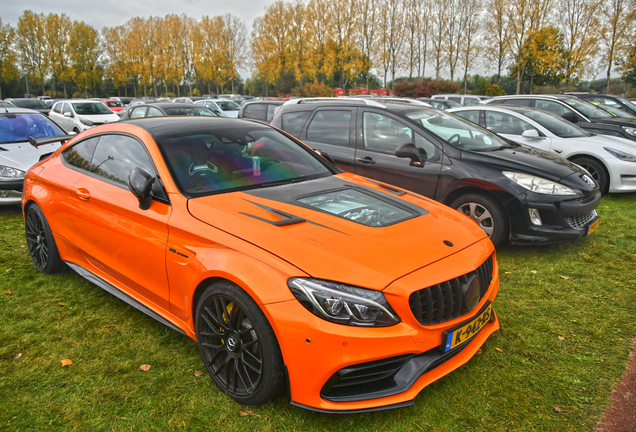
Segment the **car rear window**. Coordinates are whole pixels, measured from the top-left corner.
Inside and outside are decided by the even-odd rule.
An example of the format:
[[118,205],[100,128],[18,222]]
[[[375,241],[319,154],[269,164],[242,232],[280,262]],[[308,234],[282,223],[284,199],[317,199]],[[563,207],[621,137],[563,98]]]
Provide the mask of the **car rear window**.
[[29,137],[38,138],[62,136],[67,134],[54,123],[42,114],[5,114],[0,117],[0,143],[27,142]]

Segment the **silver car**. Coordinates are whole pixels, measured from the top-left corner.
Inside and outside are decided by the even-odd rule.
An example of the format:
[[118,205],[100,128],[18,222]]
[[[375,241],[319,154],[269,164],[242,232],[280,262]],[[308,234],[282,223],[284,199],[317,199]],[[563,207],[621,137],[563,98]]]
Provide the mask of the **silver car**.
[[6,107],[0,107],[0,206],[9,205],[19,205],[21,201],[21,192],[26,171],[43,158],[52,153],[61,146],[60,142],[46,144],[36,147],[29,143],[29,138],[63,137],[67,136],[67,132],[44,115],[30,109]]

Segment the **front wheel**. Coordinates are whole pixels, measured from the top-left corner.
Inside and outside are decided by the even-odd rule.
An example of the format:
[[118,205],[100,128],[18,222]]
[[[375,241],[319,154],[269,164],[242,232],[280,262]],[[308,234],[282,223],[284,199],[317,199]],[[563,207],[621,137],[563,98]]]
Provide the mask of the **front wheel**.
[[609,188],[609,176],[605,168],[602,163],[592,158],[586,157],[582,157],[578,158],[572,159],[572,161],[587,170],[598,185],[600,191],[604,194],[608,192]]
[[201,356],[209,374],[219,388],[237,402],[246,405],[257,405],[272,399],[284,390],[283,367],[282,355],[275,335],[267,319],[254,300],[241,288],[229,282],[224,281],[214,283],[204,291],[197,306],[195,326],[198,346]]
[[507,216],[503,208],[495,199],[485,195],[474,193],[470,193],[456,198],[449,206],[453,208],[473,219],[488,236],[496,248],[506,242],[509,236],[509,224]]

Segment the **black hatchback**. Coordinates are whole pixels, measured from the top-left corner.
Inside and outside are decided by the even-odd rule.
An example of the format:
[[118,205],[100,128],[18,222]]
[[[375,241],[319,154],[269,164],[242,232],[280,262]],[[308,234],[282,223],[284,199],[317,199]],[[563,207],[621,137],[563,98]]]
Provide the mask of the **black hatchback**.
[[446,204],[474,219],[489,236],[496,246],[509,240],[516,244],[546,243],[576,238],[591,233],[598,225],[599,218],[596,210],[601,198],[598,186],[585,170],[556,155],[509,142],[463,119],[436,109],[405,104],[363,99],[296,99],[283,104],[270,123],[300,139],[345,170],[397,187],[384,186],[390,193],[404,194],[403,188],[429,197]]

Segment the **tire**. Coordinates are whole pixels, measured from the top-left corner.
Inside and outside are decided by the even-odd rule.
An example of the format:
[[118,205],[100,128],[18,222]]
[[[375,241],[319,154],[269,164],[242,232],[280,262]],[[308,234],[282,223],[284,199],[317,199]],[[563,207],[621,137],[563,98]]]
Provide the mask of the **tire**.
[[572,158],[572,162],[577,164],[586,169],[597,183],[602,194],[606,194],[609,189],[609,175],[605,167],[602,163],[595,159],[587,157]]
[[491,240],[495,247],[501,246],[508,240],[510,230],[508,218],[506,213],[502,206],[493,198],[484,194],[474,193],[469,193],[456,198],[449,206],[470,217],[478,223]]
[[62,272],[65,268],[65,264],[60,257],[51,229],[40,207],[36,204],[31,204],[25,213],[25,232],[28,250],[35,266],[40,272],[51,274]]
[[244,405],[256,405],[261,404],[277,396],[285,390],[282,355],[276,337],[267,319],[254,300],[241,288],[227,281],[221,281],[213,284],[204,291],[197,306],[195,319],[195,328],[200,355],[210,376],[219,388],[237,402]]

